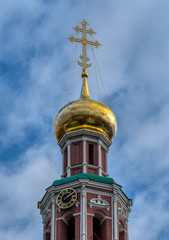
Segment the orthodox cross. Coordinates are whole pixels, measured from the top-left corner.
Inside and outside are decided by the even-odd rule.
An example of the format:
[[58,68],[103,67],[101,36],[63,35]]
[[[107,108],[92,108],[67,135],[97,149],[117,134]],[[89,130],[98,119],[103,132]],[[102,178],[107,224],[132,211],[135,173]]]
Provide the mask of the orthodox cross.
[[86,63],[90,60],[89,59],[86,55],[87,53],[86,49],[87,45],[92,45],[96,47],[97,49],[99,46],[103,46],[96,40],[93,42],[94,41],[89,41],[86,36],[87,32],[91,37],[94,34],[96,34],[96,31],[95,33],[91,27],[88,31],[86,28],[86,26],[90,26],[89,25],[84,18],[82,22],[79,23],[83,26],[82,27],[81,29],[77,24],[76,27],[73,27],[74,30],[76,30],[76,33],[82,32],[82,37],[81,39],[77,38],[73,38],[75,37],[72,35],[66,39],[69,39],[72,43],[74,42],[78,42],[82,44],[82,55],[80,55],[80,59],[82,59],[82,64],[79,60],[78,63],[81,67],[82,65],[83,70],[82,71],[82,78],[84,77],[88,77],[87,68],[91,66],[93,64],[88,64]]

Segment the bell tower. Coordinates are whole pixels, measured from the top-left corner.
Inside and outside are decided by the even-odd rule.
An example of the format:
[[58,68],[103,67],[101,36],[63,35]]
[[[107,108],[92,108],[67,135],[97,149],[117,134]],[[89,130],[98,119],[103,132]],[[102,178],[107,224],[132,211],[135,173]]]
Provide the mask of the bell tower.
[[80,58],[82,62],[78,61],[78,64],[83,67],[81,76],[83,81],[80,99],[70,102],[61,109],[54,120],[53,128],[54,134],[61,150],[63,163],[61,179],[55,180],[51,186],[46,191],[45,195],[38,204],[43,220],[43,240],[129,240],[128,231],[128,217],[132,204],[132,200],[127,197],[122,190],[120,185],[115,182],[108,174],[107,163],[107,155],[109,148],[116,133],[117,127],[117,123],[116,118],[110,108],[103,104],[90,98],[88,88],[87,79],[88,77],[87,68],[92,65],[87,63],[89,61],[86,50],[87,45],[98,47],[102,45],[96,39],[94,42],[87,40],[87,34],[92,35],[97,33],[91,28],[87,30],[88,23],[84,20],[79,24],[83,25],[81,29],[78,25],[73,29],[78,33],[82,33],[82,38],[74,38],[72,34],[68,39],[72,42],[77,42],[82,44],[82,54]]

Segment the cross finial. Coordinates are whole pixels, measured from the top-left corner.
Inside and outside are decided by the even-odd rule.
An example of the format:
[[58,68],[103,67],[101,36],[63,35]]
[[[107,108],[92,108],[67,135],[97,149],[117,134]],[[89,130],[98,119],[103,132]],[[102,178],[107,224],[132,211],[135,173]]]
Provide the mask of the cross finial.
[[90,26],[84,18],[82,22],[79,23],[82,25],[82,28],[79,27],[79,25],[77,25],[74,27],[72,28],[76,31],[77,35],[79,32],[82,32],[82,38],[74,38],[74,36],[72,35],[69,37],[68,38],[72,43],[74,42],[78,42],[82,44],[82,55],[80,55],[80,59],[82,59],[82,62],[78,61],[78,64],[83,67],[82,74],[82,78],[86,77],[86,78],[88,77],[87,68],[91,66],[93,64],[88,64],[86,63],[90,60],[89,59],[86,55],[87,55],[86,49],[87,45],[92,45],[96,47],[97,49],[99,46],[103,46],[96,40],[93,42],[94,41],[89,41],[86,36],[87,32],[91,37],[94,34],[96,34],[96,31],[95,33],[91,27],[88,31],[86,28],[86,26]]

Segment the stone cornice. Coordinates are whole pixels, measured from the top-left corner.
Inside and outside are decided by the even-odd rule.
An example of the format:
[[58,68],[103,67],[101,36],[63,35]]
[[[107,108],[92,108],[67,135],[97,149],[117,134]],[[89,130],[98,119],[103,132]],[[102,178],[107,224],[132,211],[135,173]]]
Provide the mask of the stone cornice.
[[61,185],[55,186],[53,186],[53,185],[48,188],[46,193],[42,199],[38,204],[38,208],[40,208],[42,212],[43,211],[48,207],[51,202],[51,194],[55,194],[55,195],[64,188],[71,187],[75,188],[77,192],[80,192],[83,184],[84,185],[85,185],[86,192],[89,193],[93,193],[99,195],[103,195],[112,197],[115,196],[118,201],[124,206],[126,211],[129,211],[129,207],[131,206],[132,200],[127,198],[127,197],[123,192],[121,189],[121,186],[115,183],[111,184],[94,181],[93,181],[89,179],[78,179],[78,180],[71,182],[66,183]]
[[74,137],[82,136],[87,135],[93,136],[98,138],[102,140],[107,147],[108,149],[109,147],[111,144],[111,143],[104,134],[93,131],[91,131],[87,129],[80,129],[82,130],[78,130],[66,133],[62,138],[59,143],[58,143],[61,148],[63,148],[64,144],[66,143],[69,138]]

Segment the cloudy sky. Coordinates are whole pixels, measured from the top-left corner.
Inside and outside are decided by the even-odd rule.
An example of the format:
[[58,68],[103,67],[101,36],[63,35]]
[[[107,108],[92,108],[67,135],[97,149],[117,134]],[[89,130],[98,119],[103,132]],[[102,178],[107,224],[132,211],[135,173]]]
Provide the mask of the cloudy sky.
[[[73,65],[73,70],[69,72],[75,47],[65,37],[75,34],[72,28],[84,18],[91,24],[94,30],[98,32],[96,39],[103,44],[95,53],[107,94],[106,98],[101,82],[98,76],[101,99],[98,94],[94,67],[89,70],[89,88],[91,97],[110,105],[118,120],[118,132],[109,152],[109,174],[122,186],[124,191],[134,201],[129,221],[130,239],[159,240],[168,240],[169,232],[169,0],[87,0],[83,1],[71,0],[14,0],[0,0],[0,108],[1,115],[0,122],[0,217],[0,240],[42,240],[42,220],[36,204],[44,194],[47,187],[51,185],[54,180],[60,178],[61,172],[61,155],[52,131],[53,120],[62,104],[66,104],[70,100],[79,98],[81,85],[80,70],[79,65]],[[80,56],[81,50],[78,46],[76,56]]]

